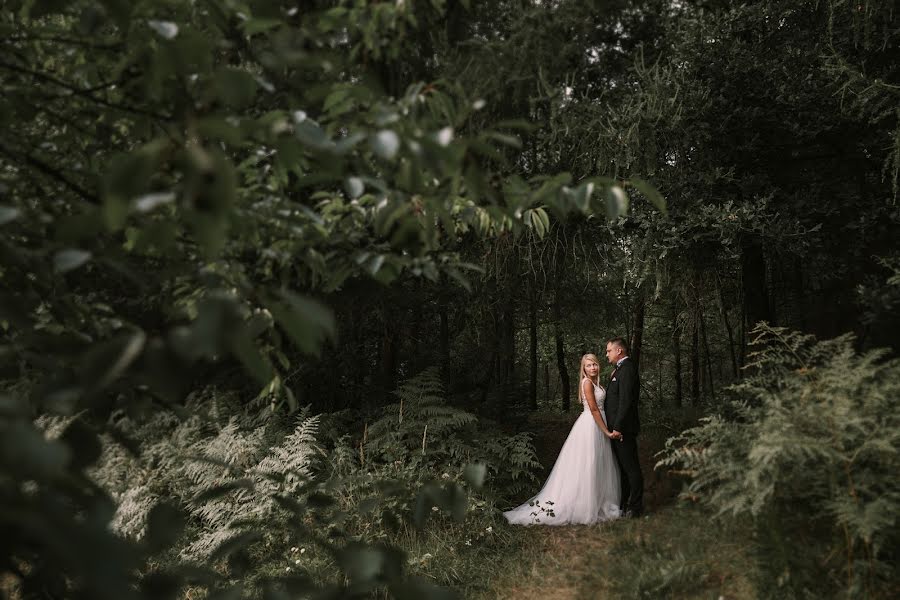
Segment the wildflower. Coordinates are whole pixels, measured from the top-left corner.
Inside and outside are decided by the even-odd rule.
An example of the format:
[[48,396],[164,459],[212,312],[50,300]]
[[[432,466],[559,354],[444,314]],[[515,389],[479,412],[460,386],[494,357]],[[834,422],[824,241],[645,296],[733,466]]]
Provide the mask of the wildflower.
[[436,506],[433,506],[432,509],[433,512],[438,512],[439,510],[440,509]]
[[292,571],[291,567],[287,566],[285,570],[287,571],[285,572],[290,572]]
[[492,526],[490,526],[486,528],[486,530],[488,533],[492,533]]
[[305,553],[306,549],[304,548],[300,548],[299,553],[300,551],[300,555],[301,554]]
[[470,538],[465,541],[465,545],[468,546],[472,546]]
[[291,552],[297,552],[298,550],[298,548],[296,547],[291,547]]
[[447,472],[443,473],[441,477],[444,479],[449,479],[450,477],[450,476]]
[[299,565],[301,562],[300,558],[295,560],[295,565]]

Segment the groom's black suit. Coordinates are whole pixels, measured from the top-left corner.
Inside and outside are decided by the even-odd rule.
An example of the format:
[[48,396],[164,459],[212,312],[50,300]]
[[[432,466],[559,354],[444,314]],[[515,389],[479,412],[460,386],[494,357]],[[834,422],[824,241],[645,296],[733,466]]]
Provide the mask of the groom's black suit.
[[640,422],[638,409],[640,381],[637,367],[631,359],[626,357],[614,371],[606,393],[605,407],[608,420],[607,426],[612,431],[620,431],[623,435],[623,441],[612,440],[613,449],[622,474],[622,507],[636,515],[643,511],[643,480],[639,462],[636,439],[640,429]]

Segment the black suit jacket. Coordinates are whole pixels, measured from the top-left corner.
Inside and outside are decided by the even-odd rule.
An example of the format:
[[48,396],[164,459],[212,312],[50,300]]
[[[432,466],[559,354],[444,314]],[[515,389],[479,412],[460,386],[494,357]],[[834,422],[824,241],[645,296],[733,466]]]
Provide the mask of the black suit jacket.
[[638,370],[632,359],[626,358],[615,372],[614,379],[610,381],[606,392],[605,409],[609,429],[624,433],[637,434],[640,430],[640,422],[638,410],[640,383]]

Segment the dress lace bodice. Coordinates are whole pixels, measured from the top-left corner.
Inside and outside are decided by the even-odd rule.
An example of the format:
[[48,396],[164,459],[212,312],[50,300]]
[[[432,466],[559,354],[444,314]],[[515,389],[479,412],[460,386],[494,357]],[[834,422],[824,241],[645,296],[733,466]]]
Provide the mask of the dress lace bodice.
[[[604,411],[604,403],[606,392],[604,388],[598,384],[591,381],[594,388],[594,396],[599,410]],[[581,402],[585,411],[590,410],[584,397],[583,393],[581,393]]]

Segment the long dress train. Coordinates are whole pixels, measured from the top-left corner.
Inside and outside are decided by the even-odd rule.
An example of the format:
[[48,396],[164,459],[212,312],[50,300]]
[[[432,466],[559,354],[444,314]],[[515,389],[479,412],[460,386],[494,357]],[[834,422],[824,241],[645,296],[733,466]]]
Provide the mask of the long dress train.
[[[527,502],[503,514],[511,524],[526,525],[538,524],[545,525],[591,524],[614,519],[620,517],[620,475],[609,438],[604,435],[595,422],[584,398],[582,398],[583,411],[574,424],[543,488]],[[604,408],[605,391],[601,386],[594,384],[594,394],[603,419],[607,423]]]

